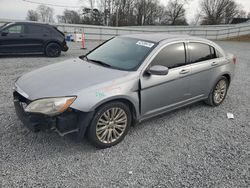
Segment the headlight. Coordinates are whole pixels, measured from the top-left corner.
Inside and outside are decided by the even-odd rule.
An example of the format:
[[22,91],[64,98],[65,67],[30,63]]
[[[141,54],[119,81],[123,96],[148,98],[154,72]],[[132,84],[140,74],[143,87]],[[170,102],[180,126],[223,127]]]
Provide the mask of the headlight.
[[73,103],[76,98],[77,97],[59,97],[57,98],[49,98],[41,99],[31,102],[25,109],[26,112],[39,113],[40,113],[52,116],[55,115],[59,114],[63,112],[68,109],[69,106]]

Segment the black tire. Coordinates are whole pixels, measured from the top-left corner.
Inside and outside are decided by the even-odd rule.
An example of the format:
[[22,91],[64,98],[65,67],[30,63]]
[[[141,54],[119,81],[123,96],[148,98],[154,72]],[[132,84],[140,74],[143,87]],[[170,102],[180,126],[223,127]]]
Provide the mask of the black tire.
[[[91,144],[98,148],[102,149],[110,147],[115,145],[122,141],[126,135],[131,125],[132,117],[129,107],[125,104],[121,102],[117,101],[118,102],[111,102],[102,106],[99,108],[97,110],[88,128],[87,133],[88,140],[89,140]],[[97,130],[98,124],[97,126],[98,121],[100,124],[100,119],[104,117],[105,112],[106,112],[113,109],[115,109],[120,110],[121,108],[122,115],[126,114],[126,122],[127,122],[126,126],[120,134],[121,134],[117,140],[115,140],[109,143],[105,143],[99,139],[100,135],[99,136],[98,138],[97,134]],[[104,133],[106,131],[111,131],[111,140],[114,135],[111,129],[113,128],[105,128],[105,131],[104,130],[102,134],[104,134],[106,135],[110,133]],[[106,127],[110,125],[101,125],[102,127]],[[116,131],[120,131],[121,130],[116,129]],[[113,129],[115,129],[115,125],[112,126],[114,126]],[[107,137],[105,136],[109,141],[108,136]],[[113,114],[109,114],[110,116]],[[119,112],[120,111],[116,112],[119,113]]]
[[[229,80],[224,76],[222,76],[216,83],[212,90],[211,91],[208,98],[205,100],[206,104],[210,105],[211,106],[218,106],[223,102],[226,97],[229,85]],[[217,85],[222,81],[223,82],[225,81],[226,86],[225,90],[225,94],[222,95],[224,95],[223,98],[220,99],[220,101],[216,101],[215,98],[216,89]]]
[[55,43],[49,43],[45,48],[45,52],[46,56],[51,57],[56,57],[60,56],[61,52],[61,46],[59,44]]

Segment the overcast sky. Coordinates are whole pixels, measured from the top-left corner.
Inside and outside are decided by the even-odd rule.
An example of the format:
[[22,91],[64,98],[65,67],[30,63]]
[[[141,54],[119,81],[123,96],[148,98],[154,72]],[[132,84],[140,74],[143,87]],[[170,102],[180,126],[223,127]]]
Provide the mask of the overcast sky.
[[[35,9],[38,5],[23,1],[24,0],[0,0],[0,20],[1,18],[8,19],[14,19],[23,20],[26,18],[26,14],[29,9]],[[201,0],[190,0],[190,3],[185,7],[187,12],[186,11],[186,15],[188,22],[191,22],[194,18],[195,14],[197,14],[198,10],[198,6]],[[79,4],[79,0],[52,0],[54,1],[48,0],[31,0],[36,2],[45,3],[51,3],[59,5],[72,6],[78,6]],[[250,12],[250,0],[234,0],[238,3],[241,4],[244,10],[248,12]],[[53,7],[55,11],[55,15],[62,14],[64,8],[58,7]],[[160,0],[163,4],[167,4],[168,0]],[[84,2],[84,0],[81,1]]]

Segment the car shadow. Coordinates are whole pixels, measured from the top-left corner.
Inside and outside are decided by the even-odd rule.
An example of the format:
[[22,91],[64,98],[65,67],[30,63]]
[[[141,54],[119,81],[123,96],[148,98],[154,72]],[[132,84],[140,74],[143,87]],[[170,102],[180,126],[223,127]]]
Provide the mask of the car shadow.
[[[32,132],[28,130],[22,124],[20,129],[22,130],[21,132],[25,133],[26,131],[26,134],[22,134],[22,138],[26,143],[31,142],[33,143],[28,147],[34,148],[30,151],[36,150],[37,146],[41,145],[42,142],[43,147],[39,148],[40,152],[46,152],[47,148],[53,149],[53,154],[51,154],[51,155],[55,155],[55,153],[60,153],[63,149],[66,153],[70,154],[73,151],[77,151],[77,153],[95,153],[99,151],[100,150],[96,148],[90,144],[85,136],[82,140],[78,141],[77,139],[77,135],[74,133],[63,136],[65,137],[60,137],[57,133],[53,131],[49,132],[44,131],[46,132],[41,131],[37,133]],[[132,132],[135,131],[142,131],[142,129],[148,126],[152,126],[150,122],[154,123],[159,120],[168,118],[169,117],[175,115],[179,115],[188,110],[193,110],[206,107],[206,105],[202,102],[198,102],[191,105],[168,112],[162,114],[144,121],[142,121],[142,122],[132,126],[128,134],[128,136],[134,133]],[[111,148],[115,149],[123,146],[118,144],[117,146]],[[15,126],[20,126],[20,125],[16,125],[21,123],[22,122],[18,122]],[[49,157],[50,155],[49,155],[45,157]]]
[[43,54],[9,54],[7,55],[0,55],[0,58],[14,58],[25,57],[23,58],[32,57],[47,57]]
[[184,107],[178,108],[174,110],[169,111],[159,115],[153,117],[142,121],[132,126],[132,129],[137,130],[143,129],[144,126],[147,126],[147,123],[150,122],[154,122],[160,119],[166,119],[170,116],[176,115],[180,115],[184,112],[188,110],[193,110],[203,108],[209,108],[211,107],[207,105],[203,102],[205,101],[201,101],[188,105]]
[[6,54],[2,54],[1,53],[0,58],[53,58],[51,59],[56,58],[64,57],[67,55],[65,54],[61,54],[60,56],[56,57],[49,57],[44,54],[12,54],[4,55]]

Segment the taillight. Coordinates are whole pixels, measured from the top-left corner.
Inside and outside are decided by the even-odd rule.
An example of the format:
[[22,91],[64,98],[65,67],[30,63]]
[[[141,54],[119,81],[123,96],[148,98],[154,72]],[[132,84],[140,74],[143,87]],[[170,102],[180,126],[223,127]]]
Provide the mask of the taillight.
[[233,64],[236,64],[236,57],[234,55],[233,60]]

